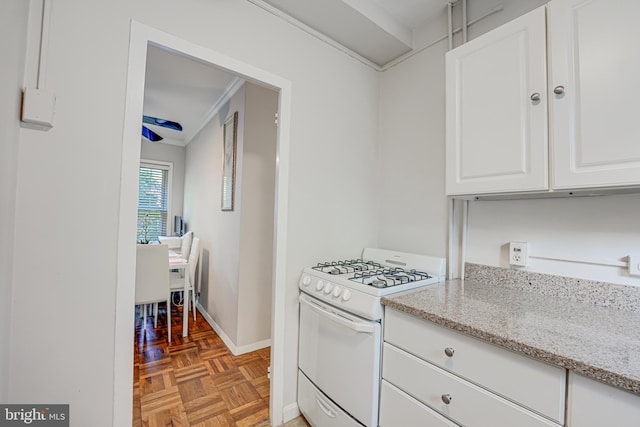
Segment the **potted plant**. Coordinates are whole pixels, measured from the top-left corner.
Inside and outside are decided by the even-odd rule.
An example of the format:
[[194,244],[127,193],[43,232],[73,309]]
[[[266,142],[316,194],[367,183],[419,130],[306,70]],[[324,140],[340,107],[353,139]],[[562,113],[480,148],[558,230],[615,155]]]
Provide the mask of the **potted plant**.
[[149,244],[148,235],[149,228],[153,222],[149,217],[148,212],[139,220],[138,227],[138,244]]

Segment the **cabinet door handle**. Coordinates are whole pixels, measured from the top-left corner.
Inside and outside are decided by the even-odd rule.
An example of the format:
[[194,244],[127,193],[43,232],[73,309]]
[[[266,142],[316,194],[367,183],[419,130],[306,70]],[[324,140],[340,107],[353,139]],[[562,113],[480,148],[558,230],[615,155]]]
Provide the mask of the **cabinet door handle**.
[[455,352],[453,348],[449,347],[448,347],[446,348],[445,348],[444,352],[447,357],[453,357],[453,356]]
[[452,400],[452,396],[449,394],[442,394],[441,398],[444,404],[448,405],[450,404]]
[[560,86],[556,86],[553,91],[555,95],[560,95],[564,94],[565,89],[564,86],[558,85]]
[[540,93],[536,93],[538,92],[534,93],[530,96],[531,101],[535,102],[540,101],[541,98]]

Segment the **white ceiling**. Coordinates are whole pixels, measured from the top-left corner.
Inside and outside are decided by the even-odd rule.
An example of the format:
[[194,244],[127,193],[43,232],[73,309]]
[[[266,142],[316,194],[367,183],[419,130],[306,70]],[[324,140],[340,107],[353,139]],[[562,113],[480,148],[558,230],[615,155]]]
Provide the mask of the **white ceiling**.
[[[413,32],[423,27],[446,8],[448,0],[248,0],[302,28],[309,28],[369,61],[379,67],[413,50]],[[220,101],[231,88],[238,84],[238,78],[233,74],[179,53],[154,46],[148,46],[143,114],[178,122],[184,127],[182,132],[151,125],[146,125],[164,138],[163,143],[185,146],[206,124]]]
[[446,7],[450,0],[370,0],[385,10],[401,22],[413,30],[419,29],[441,13]]
[[228,72],[179,53],[149,45],[147,53],[147,61],[143,110],[143,114],[180,123],[183,128],[181,132],[153,125],[145,125],[164,138],[163,143],[185,146],[201,129],[208,121],[212,113],[225,94],[236,82],[236,76]]
[[249,0],[262,8],[266,4],[287,16],[289,16],[344,46],[380,67],[409,52],[414,48],[413,35],[415,31],[425,26],[436,16],[446,9],[449,0]]

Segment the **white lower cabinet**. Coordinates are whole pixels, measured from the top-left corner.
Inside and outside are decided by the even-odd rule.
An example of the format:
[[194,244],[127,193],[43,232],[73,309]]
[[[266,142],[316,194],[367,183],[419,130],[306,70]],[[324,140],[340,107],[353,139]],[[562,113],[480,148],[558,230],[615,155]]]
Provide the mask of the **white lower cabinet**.
[[569,377],[567,411],[567,427],[601,427],[605,426],[626,427],[638,427],[640,423],[640,396],[622,390],[570,372]]
[[[391,393],[388,385],[381,397],[381,426],[415,425],[437,426],[462,425],[468,427],[555,427],[564,425],[566,370],[549,365],[387,307],[385,314],[385,341],[383,351],[383,382],[393,386],[395,394]],[[431,416],[436,421],[421,423],[406,422],[414,417],[418,420]],[[437,418],[435,412],[446,418]]]
[[380,427],[396,427],[400,426],[405,427],[458,427],[456,424],[434,411],[383,379],[381,389],[381,398]]
[[467,381],[390,345],[386,343],[384,349],[383,377],[387,381],[402,389],[407,393],[426,405],[452,420],[465,426],[490,427],[502,426],[507,427],[558,427],[555,423]]

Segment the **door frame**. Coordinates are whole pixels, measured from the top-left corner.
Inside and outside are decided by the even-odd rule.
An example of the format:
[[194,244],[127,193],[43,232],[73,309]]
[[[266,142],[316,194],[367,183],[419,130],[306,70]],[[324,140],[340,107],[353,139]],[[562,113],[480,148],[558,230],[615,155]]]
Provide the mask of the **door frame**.
[[117,269],[114,356],[113,425],[130,425],[132,417],[133,392],[132,388],[133,366],[135,254],[135,238],[137,202],[137,186],[131,184],[137,182],[140,159],[140,118],[143,112],[144,88],[147,46],[153,44],[200,60],[238,75],[247,80],[279,92],[276,158],[276,180],[274,228],[274,245],[272,287],[270,417],[272,424],[278,425],[284,422],[284,366],[286,259],[289,168],[291,92],[291,82],[267,71],[132,20],[130,33],[128,69],[123,134],[117,252],[116,265]]

